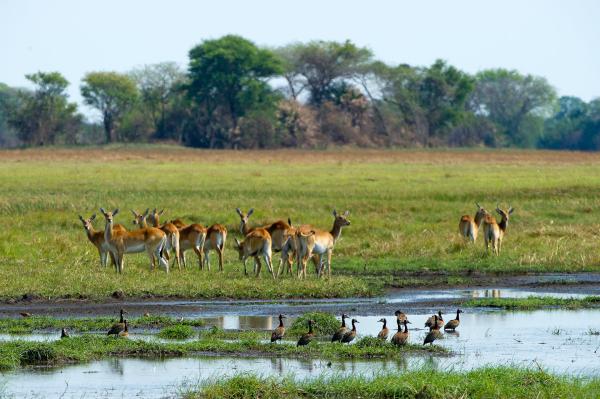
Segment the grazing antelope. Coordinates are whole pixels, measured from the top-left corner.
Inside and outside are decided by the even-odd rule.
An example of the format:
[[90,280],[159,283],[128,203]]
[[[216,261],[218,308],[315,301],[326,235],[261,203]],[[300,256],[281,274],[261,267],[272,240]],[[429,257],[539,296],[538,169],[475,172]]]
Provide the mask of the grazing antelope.
[[[407,324],[411,324],[409,323],[411,322],[406,319],[403,320],[397,319],[397,328],[398,330],[394,335],[391,340],[391,342],[395,345],[400,346],[405,345],[408,340],[409,334]],[[404,326],[404,331],[401,330],[401,325],[403,324]]]
[[514,211],[514,210],[510,205],[507,211],[501,210],[497,204],[496,212],[501,216],[501,222],[498,224],[494,216],[488,214],[484,219],[484,235],[486,250],[489,250],[489,245],[491,242],[492,251],[498,256],[500,252],[503,238],[506,233],[506,230],[508,225],[509,217]]
[[336,331],[332,337],[331,342],[341,342],[341,340],[345,334],[348,330],[345,323],[345,319],[349,317],[349,316],[343,313],[341,318],[342,318],[341,324],[340,328]]
[[260,275],[261,267],[260,256],[264,259],[269,271],[272,275],[273,278],[275,278],[274,270],[272,264],[272,242],[271,237],[267,230],[262,228],[255,228],[247,234],[241,243],[236,237],[235,242],[239,255],[239,259],[243,262],[244,268],[244,274],[247,275],[246,260],[250,257],[254,257],[255,267],[255,273],[257,277]]
[[336,242],[340,238],[342,227],[351,225],[348,219],[349,211],[345,211],[344,214],[338,214],[334,209],[333,211],[334,221],[333,226],[331,231],[326,231],[315,229],[315,235],[314,233],[315,242],[314,247],[312,252],[319,256],[319,262],[318,276],[320,277],[323,271],[324,265],[323,259],[326,254],[327,257],[327,272],[330,277],[331,275],[331,258],[333,249]]
[[150,259],[150,270],[154,268],[157,258],[160,265],[164,267],[168,274],[169,268],[168,262],[162,256],[162,252],[166,244],[166,234],[161,230],[153,227],[140,229],[132,231],[120,231],[114,229],[114,216],[120,211],[116,208],[113,212],[105,211],[102,207],[100,210],[105,218],[105,239],[108,244],[109,249],[115,258],[117,265],[117,272],[123,273],[123,258],[125,253],[137,253],[146,251]]
[[[291,267],[291,262],[289,259],[290,246],[286,245],[288,243],[287,236],[287,231],[291,228],[290,224],[282,220],[277,221],[267,225],[259,227],[268,231],[271,237],[272,243],[272,252],[281,252],[281,257],[279,262],[278,275],[282,264],[284,261],[288,263],[288,267]],[[240,232],[245,236],[256,228],[250,228],[248,222],[250,217],[253,213],[255,209],[251,208],[246,214],[240,208],[236,208],[236,211],[240,218]]]
[[186,265],[185,251],[192,249],[198,258],[199,266],[201,270],[203,266],[202,259],[202,255],[207,233],[207,228],[199,224],[191,224],[187,225],[179,219],[169,221],[179,229],[180,239],[179,245],[180,249],[181,262],[185,269]]
[[164,232],[167,236],[167,242],[165,252],[168,256],[169,251],[173,251],[175,254],[178,269],[180,269],[181,258],[180,245],[180,233],[177,227],[172,222],[167,222],[161,225],[159,220],[160,216],[164,213],[164,209],[159,212],[155,207],[149,215],[147,210],[146,212],[147,216],[147,220],[154,226],[152,227],[158,228]]
[[475,242],[477,238],[479,229],[487,212],[486,210],[477,203],[476,204],[478,209],[473,218],[469,215],[463,215],[460,220],[459,225],[459,231],[462,237],[467,241]]
[[[108,265],[107,259],[107,255],[110,255],[111,263],[112,265],[116,266],[115,258],[109,250],[109,247],[105,240],[104,235],[104,230],[100,230],[96,231],[93,226],[93,222],[96,218],[96,214],[93,214],[89,219],[85,219],[79,214],[79,218],[82,223],[87,235],[89,241],[97,248],[100,258],[101,266],[105,267]],[[120,224],[115,224],[113,228],[116,230],[126,231],[126,228]]]

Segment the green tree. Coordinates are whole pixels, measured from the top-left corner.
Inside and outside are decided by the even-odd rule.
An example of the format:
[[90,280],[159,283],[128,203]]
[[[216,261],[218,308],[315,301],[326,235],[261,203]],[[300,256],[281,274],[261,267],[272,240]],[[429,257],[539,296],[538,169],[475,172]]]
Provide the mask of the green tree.
[[187,88],[188,94],[202,109],[202,115],[197,116],[199,130],[192,140],[192,144],[209,147],[226,146],[238,147],[241,141],[239,123],[240,119],[260,110],[271,109],[274,116],[276,97],[266,79],[282,73],[281,61],[270,50],[258,48],[254,43],[239,36],[229,35],[215,40],[207,40],[190,50],[189,81]]
[[135,83],[129,76],[113,72],[90,72],[83,77],[81,88],[81,93],[86,104],[99,110],[102,115],[103,124],[107,144],[116,140],[115,129],[123,116],[128,112],[135,103],[138,97],[138,91]]
[[542,132],[544,119],[552,114],[556,98],[556,93],[553,87],[549,85],[545,78],[528,75],[523,75],[514,70],[494,69],[480,72],[476,76],[476,86],[470,100],[473,111],[488,118],[498,126],[501,134],[505,136],[507,144],[512,145],[529,147],[535,144]]
[[63,135],[66,143],[74,143],[76,134],[82,119],[77,113],[77,108],[76,104],[68,102],[66,91],[69,83],[59,72],[39,72],[25,76],[35,87],[33,92],[23,90],[19,91],[19,104],[12,114],[10,123],[18,132],[19,139],[26,144],[35,145],[54,144],[58,136]]
[[176,63],[170,62],[165,62],[146,66],[133,70],[130,74],[136,83],[140,93],[140,108],[144,115],[151,120],[154,127],[154,135],[158,138],[168,138],[169,134],[167,130],[167,119],[176,101],[175,97],[181,94],[181,90],[178,89],[185,79],[185,74]]
[[18,145],[17,133],[10,123],[10,120],[14,114],[14,112],[19,106],[19,92],[17,89],[10,87],[6,84],[0,83],[0,147],[9,147]]

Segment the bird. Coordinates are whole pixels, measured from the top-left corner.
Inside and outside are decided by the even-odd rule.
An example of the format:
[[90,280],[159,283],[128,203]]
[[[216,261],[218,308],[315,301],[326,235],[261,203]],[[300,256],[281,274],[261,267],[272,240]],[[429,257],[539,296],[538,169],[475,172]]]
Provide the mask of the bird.
[[[444,326],[444,322],[442,316],[442,312],[440,311],[438,311],[437,320],[438,327],[441,328]],[[430,316],[425,323],[425,327],[429,327],[431,329],[434,324],[434,316]]]
[[31,317],[32,315],[31,313],[27,312],[20,312],[19,314],[23,317]]
[[444,327],[444,330],[450,330],[455,331],[458,326],[459,326],[460,322],[459,315],[464,312],[463,311],[459,309],[457,309],[456,319],[455,319],[448,321]]
[[383,325],[382,330],[379,332],[377,338],[381,339],[382,340],[387,340],[389,334],[389,330],[387,327],[387,322],[385,318],[383,318],[378,321],[383,323]]
[[[400,346],[405,345],[408,340],[409,334],[407,324],[411,324],[409,323],[411,322],[406,319],[402,320],[404,321],[397,320],[397,326],[398,330],[394,335],[391,340],[391,342],[395,345]],[[403,324],[404,326],[404,331],[401,330],[401,325]]]
[[128,322],[125,318],[124,323],[124,330],[118,333],[118,336],[123,337],[127,337],[129,335],[128,330]]
[[309,331],[301,336],[297,343],[297,346],[303,346],[307,345],[312,341],[315,336],[314,332],[313,331],[313,325],[316,323],[312,320],[308,320]]
[[62,328],[61,333],[61,334],[60,338],[63,339],[68,338],[70,337],[66,329],[67,328]]
[[343,343],[350,343],[355,338],[357,333],[355,323],[359,323],[356,319],[352,319],[352,330],[349,331],[345,333],[341,341]]
[[283,319],[287,317],[281,314],[279,316],[279,326],[273,330],[271,337],[271,342],[276,342],[277,340],[281,340],[284,336],[285,332],[285,328],[283,323]]
[[442,334],[439,330],[440,328],[438,324],[438,316],[434,314],[434,323],[431,328],[431,329],[424,339],[423,345],[426,345],[428,342],[431,346],[435,340],[441,338]]
[[399,310],[396,310],[395,313],[395,315],[400,322],[404,322],[402,321],[407,320],[407,318],[406,314]]
[[107,335],[117,335],[125,330],[125,327],[124,314],[127,313],[124,309],[120,309],[120,321],[117,323],[113,324],[113,325],[108,332]]
[[336,331],[332,337],[331,342],[340,342],[344,335],[348,330],[345,323],[345,319],[349,317],[345,314],[342,314],[342,320],[340,328]]
[[145,317],[150,317],[150,313],[148,312],[146,312],[142,315]]

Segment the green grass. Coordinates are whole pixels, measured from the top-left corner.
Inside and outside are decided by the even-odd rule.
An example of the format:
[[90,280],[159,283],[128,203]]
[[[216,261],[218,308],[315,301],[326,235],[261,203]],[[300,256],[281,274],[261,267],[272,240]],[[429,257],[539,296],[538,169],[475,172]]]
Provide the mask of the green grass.
[[296,358],[343,359],[362,358],[395,358],[408,354],[430,353],[447,356],[448,350],[438,346],[407,345],[401,348],[396,347],[389,343],[381,343],[371,344],[370,339],[364,344],[349,345],[314,342],[304,347],[297,347],[292,343],[263,343],[255,339],[248,339],[232,342],[209,338],[180,343],[167,343],[92,335],[83,335],[51,342],[35,342],[18,340],[5,342],[0,342],[0,369],[12,369],[22,366],[43,364],[48,365],[58,365],[83,362],[112,356],[125,357],[148,357],[193,356],[200,354],[259,356],[272,356]]
[[[600,156],[589,154],[513,151],[421,151],[259,152],[199,151],[175,148],[146,146],[142,147],[8,151],[0,152],[0,241],[0,279],[11,283],[0,285],[0,299],[17,299],[29,292],[46,299],[65,298],[103,299],[120,289],[129,297],[254,298],[330,297],[379,295],[384,284],[401,285],[423,282],[424,276],[441,274],[451,284],[458,284],[469,276],[533,272],[567,272],[600,271],[599,230]],[[97,251],[87,240],[77,215],[89,216],[101,207],[122,209],[115,221],[133,229],[129,209],[165,208],[165,219],[178,217],[207,225],[218,222],[226,225],[230,232],[225,253],[225,274],[216,273],[215,253],[211,254],[212,271],[199,271],[194,257],[188,253],[189,267],[183,271],[150,271],[146,254],[126,255],[125,274],[119,277],[112,269],[100,269]],[[255,225],[289,217],[296,223],[309,223],[324,230],[332,227],[332,209],[351,210],[350,220],[333,252],[333,280],[320,282],[313,277],[301,282],[288,276],[274,283],[265,273],[261,279],[243,277],[232,239],[240,236],[235,208],[256,208],[250,224]],[[500,257],[485,255],[481,236],[475,245],[463,245],[457,233],[458,220],[462,214],[473,214],[475,201],[492,210],[498,202],[515,207]],[[95,228],[102,229],[105,222],[98,220]]]
[[383,374],[372,378],[360,376],[336,377],[325,377],[312,380],[298,381],[291,378],[267,378],[250,375],[241,375],[207,384],[194,391],[183,392],[182,396],[187,399],[200,398],[210,399],[215,398],[258,398],[267,399],[274,398],[374,398],[441,399],[490,398],[538,398],[543,399],[566,398],[596,398],[600,396],[600,378],[587,379],[555,376],[544,371],[504,367],[478,369],[470,372],[437,371],[427,369],[398,373]]
[[[46,316],[33,316],[25,318],[0,318],[0,333],[4,333],[21,334],[51,330],[60,331],[61,328],[66,328],[70,331],[81,332],[108,330],[114,323],[118,321],[118,318],[103,317],[85,318],[57,318]],[[131,328],[142,328],[155,329],[163,327],[184,325],[200,327],[204,325],[204,321],[200,319],[184,319],[182,322],[178,319],[166,316],[147,316],[149,317],[127,318]]]
[[531,296],[526,298],[490,298],[472,299],[462,304],[463,307],[487,307],[500,308],[508,310],[533,310],[553,307],[567,309],[576,309],[600,307],[600,296],[590,296],[583,298],[559,298]]
[[157,335],[158,337],[166,339],[182,340],[190,338],[195,335],[195,331],[191,326],[178,324],[173,326],[163,328]]
[[298,337],[308,331],[308,320],[312,320],[316,323],[312,326],[316,335],[325,335],[330,336],[334,334],[341,325],[341,321],[339,320],[333,315],[327,313],[317,312],[308,312],[295,319],[290,327],[286,332],[286,334]]

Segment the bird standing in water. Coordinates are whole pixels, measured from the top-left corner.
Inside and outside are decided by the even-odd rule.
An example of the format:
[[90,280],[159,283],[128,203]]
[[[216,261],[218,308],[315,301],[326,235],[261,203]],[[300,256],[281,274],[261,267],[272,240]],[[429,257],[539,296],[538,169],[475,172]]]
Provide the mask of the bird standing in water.
[[271,337],[271,342],[274,342],[283,338],[285,333],[285,328],[283,322],[283,318],[287,317],[281,314],[279,316],[279,326],[273,330]]

